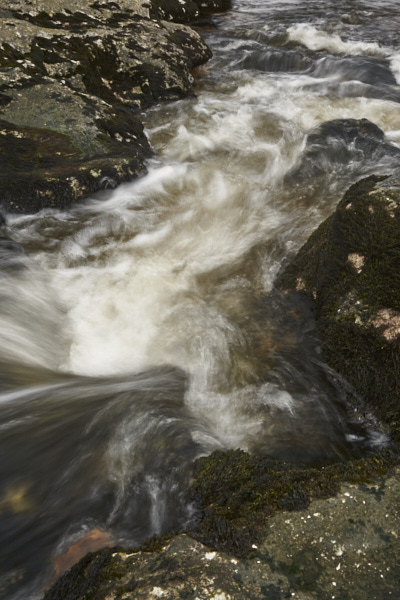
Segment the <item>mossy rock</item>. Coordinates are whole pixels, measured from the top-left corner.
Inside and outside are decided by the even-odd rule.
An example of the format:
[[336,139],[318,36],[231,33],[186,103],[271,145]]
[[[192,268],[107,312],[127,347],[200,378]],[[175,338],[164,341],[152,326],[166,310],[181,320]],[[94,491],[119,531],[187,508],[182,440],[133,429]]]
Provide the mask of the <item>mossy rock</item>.
[[265,535],[268,528],[268,519],[278,511],[296,511],[306,509],[312,500],[319,498],[327,498],[336,494],[344,482],[365,483],[385,474],[397,461],[397,455],[388,449],[365,458],[316,467],[295,465],[262,456],[254,456],[240,450],[216,451],[207,457],[199,459],[195,462],[190,497],[201,510],[201,517],[199,523],[191,532],[192,536],[208,546],[242,557],[250,554],[253,548]]
[[[89,194],[108,188],[113,188],[123,181],[130,181],[145,169],[144,159],[151,155],[151,150],[140,123],[135,116],[122,110],[109,114],[105,111],[97,113],[98,121],[93,120],[86,127],[84,114],[76,116],[77,128],[67,134],[68,121],[74,118],[72,112],[69,120],[68,105],[63,108],[61,102],[58,113],[53,99],[53,109],[58,117],[51,127],[35,127],[25,123],[16,124],[0,119],[0,184],[2,205],[7,211],[21,213],[35,212],[44,208],[65,208]],[[49,111],[47,118],[50,125],[52,116]],[[15,113],[14,120],[19,121]]]
[[154,18],[181,23],[189,23],[194,21],[199,17],[200,12],[195,2],[191,0],[152,0],[150,7],[150,15]]
[[244,559],[211,549],[185,534],[176,535],[160,540],[156,548],[108,549],[87,556],[58,580],[45,596],[45,600],[104,600],[108,599],[145,600],[161,597],[167,600],[206,598],[217,600],[280,600],[293,597],[303,600],[331,600],[333,595],[340,599],[387,600],[397,590],[400,573],[398,561],[399,544],[397,533],[400,522],[398,503],[400,488],[399,472],[370,484],[343,484],[336,498],[312,500],[308,508],[299,511],[275,513],[268,521],[268,529],[260,542],[252,544],[251,555]]
[[350,187],[334,213],[314,233],[277,280],[277,286],[282,290],[289,290],[308,295],[315,305],[317,328],[322,347],[323,355],[327,363],[350,382],[359,396],[365,401],[375,416],[387,426],[395,442],[400,442],[400,270],[400,182],[397,175],[388,178],[375,176],[362,180]]

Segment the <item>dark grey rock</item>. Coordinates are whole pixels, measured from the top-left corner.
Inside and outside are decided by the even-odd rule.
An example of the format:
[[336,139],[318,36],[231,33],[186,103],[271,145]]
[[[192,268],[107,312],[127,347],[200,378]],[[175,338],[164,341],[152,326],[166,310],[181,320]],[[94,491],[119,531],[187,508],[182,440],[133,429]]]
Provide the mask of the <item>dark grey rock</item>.
[[390,177],[372,176],[357,183],[349,189],[333,214],[314,233],[278,279],[277,285],[280,289],[307,295],[314,304],[318,331],[323,355],[328,364],[350,382],[358,396],[363,399],[376,417],[388,427],[395,442],[400,442],[400,384],[398,376],[400,360],[400,258],[400,182],[398,174]]
[[388,143],[383,132],[378,126],[366,119],[337,119],[323,123],[311,131],[307,137],[305,149],[300,162],[286,177],[286,181],[291,185],[312,181],[315,187],[315,181],[321,176],[322,187],[326,186],[326,178],[330,172],[334,172],[336,177],[345,174],[361,177],[378,171],[378,165],[392,169],[397,166],[400,156],[400,149]]
[[184,25],[151,19],[148,4],[139,1],[103,2],[62,2],[46,0],[40,3],[2,0],[0,4],[0,173],[0,200],[7,211],[33,212],[45,207],[65,207],[89,194],[131,179],[145,170],[144,164],[151,151],[140,121],[135,113],[159,102],[175,100],[193,93],[192,69],[208,60],[212,53],[194,30]]

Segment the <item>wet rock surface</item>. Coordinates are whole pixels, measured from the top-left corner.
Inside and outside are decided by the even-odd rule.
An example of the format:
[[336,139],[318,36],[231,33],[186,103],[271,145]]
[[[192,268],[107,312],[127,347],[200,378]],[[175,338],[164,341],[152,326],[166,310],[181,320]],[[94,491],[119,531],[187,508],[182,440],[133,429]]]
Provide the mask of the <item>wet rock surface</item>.
[[306,510],[295,512],[280,512],[269,519],[267,532],[261,541],[252,545],[251,554],[246,558],[241,558],[219,551],[213,550],[184,534],[159,542],[159,548],[150,552],[150,548],[139,550],[107,549],[87,556],[60,579],[45,595],[46,600],[67,600],[133,598],[174,600],[183,598],[225,600],[271,599],[296,598],[303,600],[353,599],[382,600],[396,597],[400,574],[398,533],[400,518],[397,499],[400,492],[399,472],[395,472],[384,480],[380,479],[371,484],[344,484],[337,495],[327,500],[313,500]]
[[326,220],[310,238],[278,280],[278,286],[284,290],[307,295],[315,309],[317,328],[323,356],[327,363],[350,382],[355,392],[353,400],[357,403],[357,396],[361,397],[375,416],[386,425],[394,441],[398,443],[400,439],[400,385],[398,376],[400,356],[400,280],[398,266],[400,262],[400,182],[398,173],[388,178],[372,176],[358,182],[349,189],[331,217]]
[[324,186],[326,186],[326,174],[333,170],[351,173],[357,177],[362,177],[374,172],[377,164],[386,164],[387,168],[396,169],[400,155],[400,149],[387,141],[384,132],[375,124],[365,119],[340,119],[324,122],[315,128],[308,134],[305,149],[300,164],[287,174],[286,182],[292,185],[312,181],[314,187],[317,182],[321,187],[320,193],[324,193]]
[[[164,18],[175,19],[174,14],[165,15],[149,3],[137,1],[105,2],[23,2],[2,0],[0,4],[0,164],[1,168],[0,185],[1,201],[5,209],[14,212],[34,212],[45,207],[63,208],[91,193],[113,187],[138,175],[144,170],[144,160],[152,154],[137,112],[159,102],[179,99],[193,93],[192,69],[208,60],[211,54],[198,33],[186,25],[160,20]],[[189,20],[196,18],[203,9],[198,7]],[[183,11],[185,3],[178,3]]]

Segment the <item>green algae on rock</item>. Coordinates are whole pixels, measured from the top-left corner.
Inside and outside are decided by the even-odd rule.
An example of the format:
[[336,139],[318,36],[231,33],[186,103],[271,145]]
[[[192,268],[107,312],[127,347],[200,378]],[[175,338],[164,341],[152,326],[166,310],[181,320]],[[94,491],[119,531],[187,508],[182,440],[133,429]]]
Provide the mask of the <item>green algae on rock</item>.
[[344,481],[356,483],[367,482],[386,473],[397,460],[390,450],[384,450],[379,455],[316,467],[295,465],[262,456],[254,456],[239,450],[231,451],[216,451],[209,456],[197,460],[194,465],[193,481],[191,489],[191,499],[201,508],[202,514],[198,524],[191,532],[192,536],[213,548],[229,552],[238,557],[250,555],[252,547],[265,535],[269,525],[268,519],[277,511],[298,511],[307,507],[314,498],[327,498],[336,494]]

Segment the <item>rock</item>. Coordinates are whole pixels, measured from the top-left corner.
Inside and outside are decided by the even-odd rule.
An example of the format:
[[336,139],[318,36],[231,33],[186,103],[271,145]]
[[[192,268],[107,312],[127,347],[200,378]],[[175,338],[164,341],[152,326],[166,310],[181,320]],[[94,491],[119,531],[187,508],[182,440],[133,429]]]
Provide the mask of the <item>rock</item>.
[[199,8],[201,14],[208,14],[214,12],[222,12],[230,9],[232,5],[232,0],[193,0]]
[[198,6],[193,0],[152,0],[150,11],[150,15],[154,18],[182,23],[190,23],[200,16],[200,11]]
[[379,164],[387,168],[395,168],[400,156],[400,149],[387,142],[384,133],[378,126],[366,119],[337,119],[323,123],[308,133],[305,149],[300,162],[286,177],[287,184],[294,185],[311,180],[315,187],[315,180],[322,176],[322,186],[327,187],[326,178],[331,171],[336,177],[347,173],[361,177],[370,173],[372,168],[377,172]]
[[324,357],[328,364],[352,384],[358,396],[365,400],[370,410],[387,427],[395,443],[400,442],[400,382],[398,377],[400,360],[400,223],[400,179],[398,174],[387,178],[372,176],[357,183],[348,190],[333,215],[320,226],[277,280],[277,286],[285,291],[294,290],[311,298],[314,303],[318,333]]
[[400,525],[398,498],[400,491],[400,476],[398,472],[387,478],[368,485],[347,484],[342,486],[334,499],[312,501],[307,509],[297,512],[282,512],[270,518],[268,531],[258,544],[253,544],[251,555],[245,559],[210,549],[185,534],[158,540],[159,547],[124,550],[115,548],[88,555],[57,581],[45,596],[45,600],[100,600],[121,598],[127,600],[163,598],[167,600],[206,598],[217,600],[246,600],[296,598],[303,600],[324,600],[354,598],[369,600],[385,600],[395,596],[400,575],[398,556],[400,546],[397,533]]
[[1,31],[0,36],[0,187],[4,209],[15,212],[33,212],[45,207],[64,208],[87,195],[132,179],[145,170],[145,159],[151,155],[151,150],[136,112],[159,102],[179,99],[193,93],[193,77],[190,71],[208,60],[212,54],[196,31],[184,25],[150,19],[150,5],[138,1],[104,2],[42,2],[2,1],[0,8]]
[[240,450],[234,451],[215,451],[210,456],[198,459],[194,464],[193,481],[189,499],[202,510],[201,521],[190,531],[193,537],[213,548],[229,552],[238,557],[244,557],[249,555],[254,544],[258,544],[268,532],[270,527],[269,520],[274,513],[281,511],[297,511],[308,507],[312,499],[330,497],[338,492],[343,481],[358,482],[368,481],[373,477],[382,476],[394,464],[393,455],[389,450],[384,451],[378,456],[319,466],[294,465],[264,456],[250,455]]
[[163,20],[172,21],[179,23],[191,23],[201,16],[205,16],[211,13],[226,11],[230,8],[232,4],[231,0],[151,0],[150,9],[150,17]]

